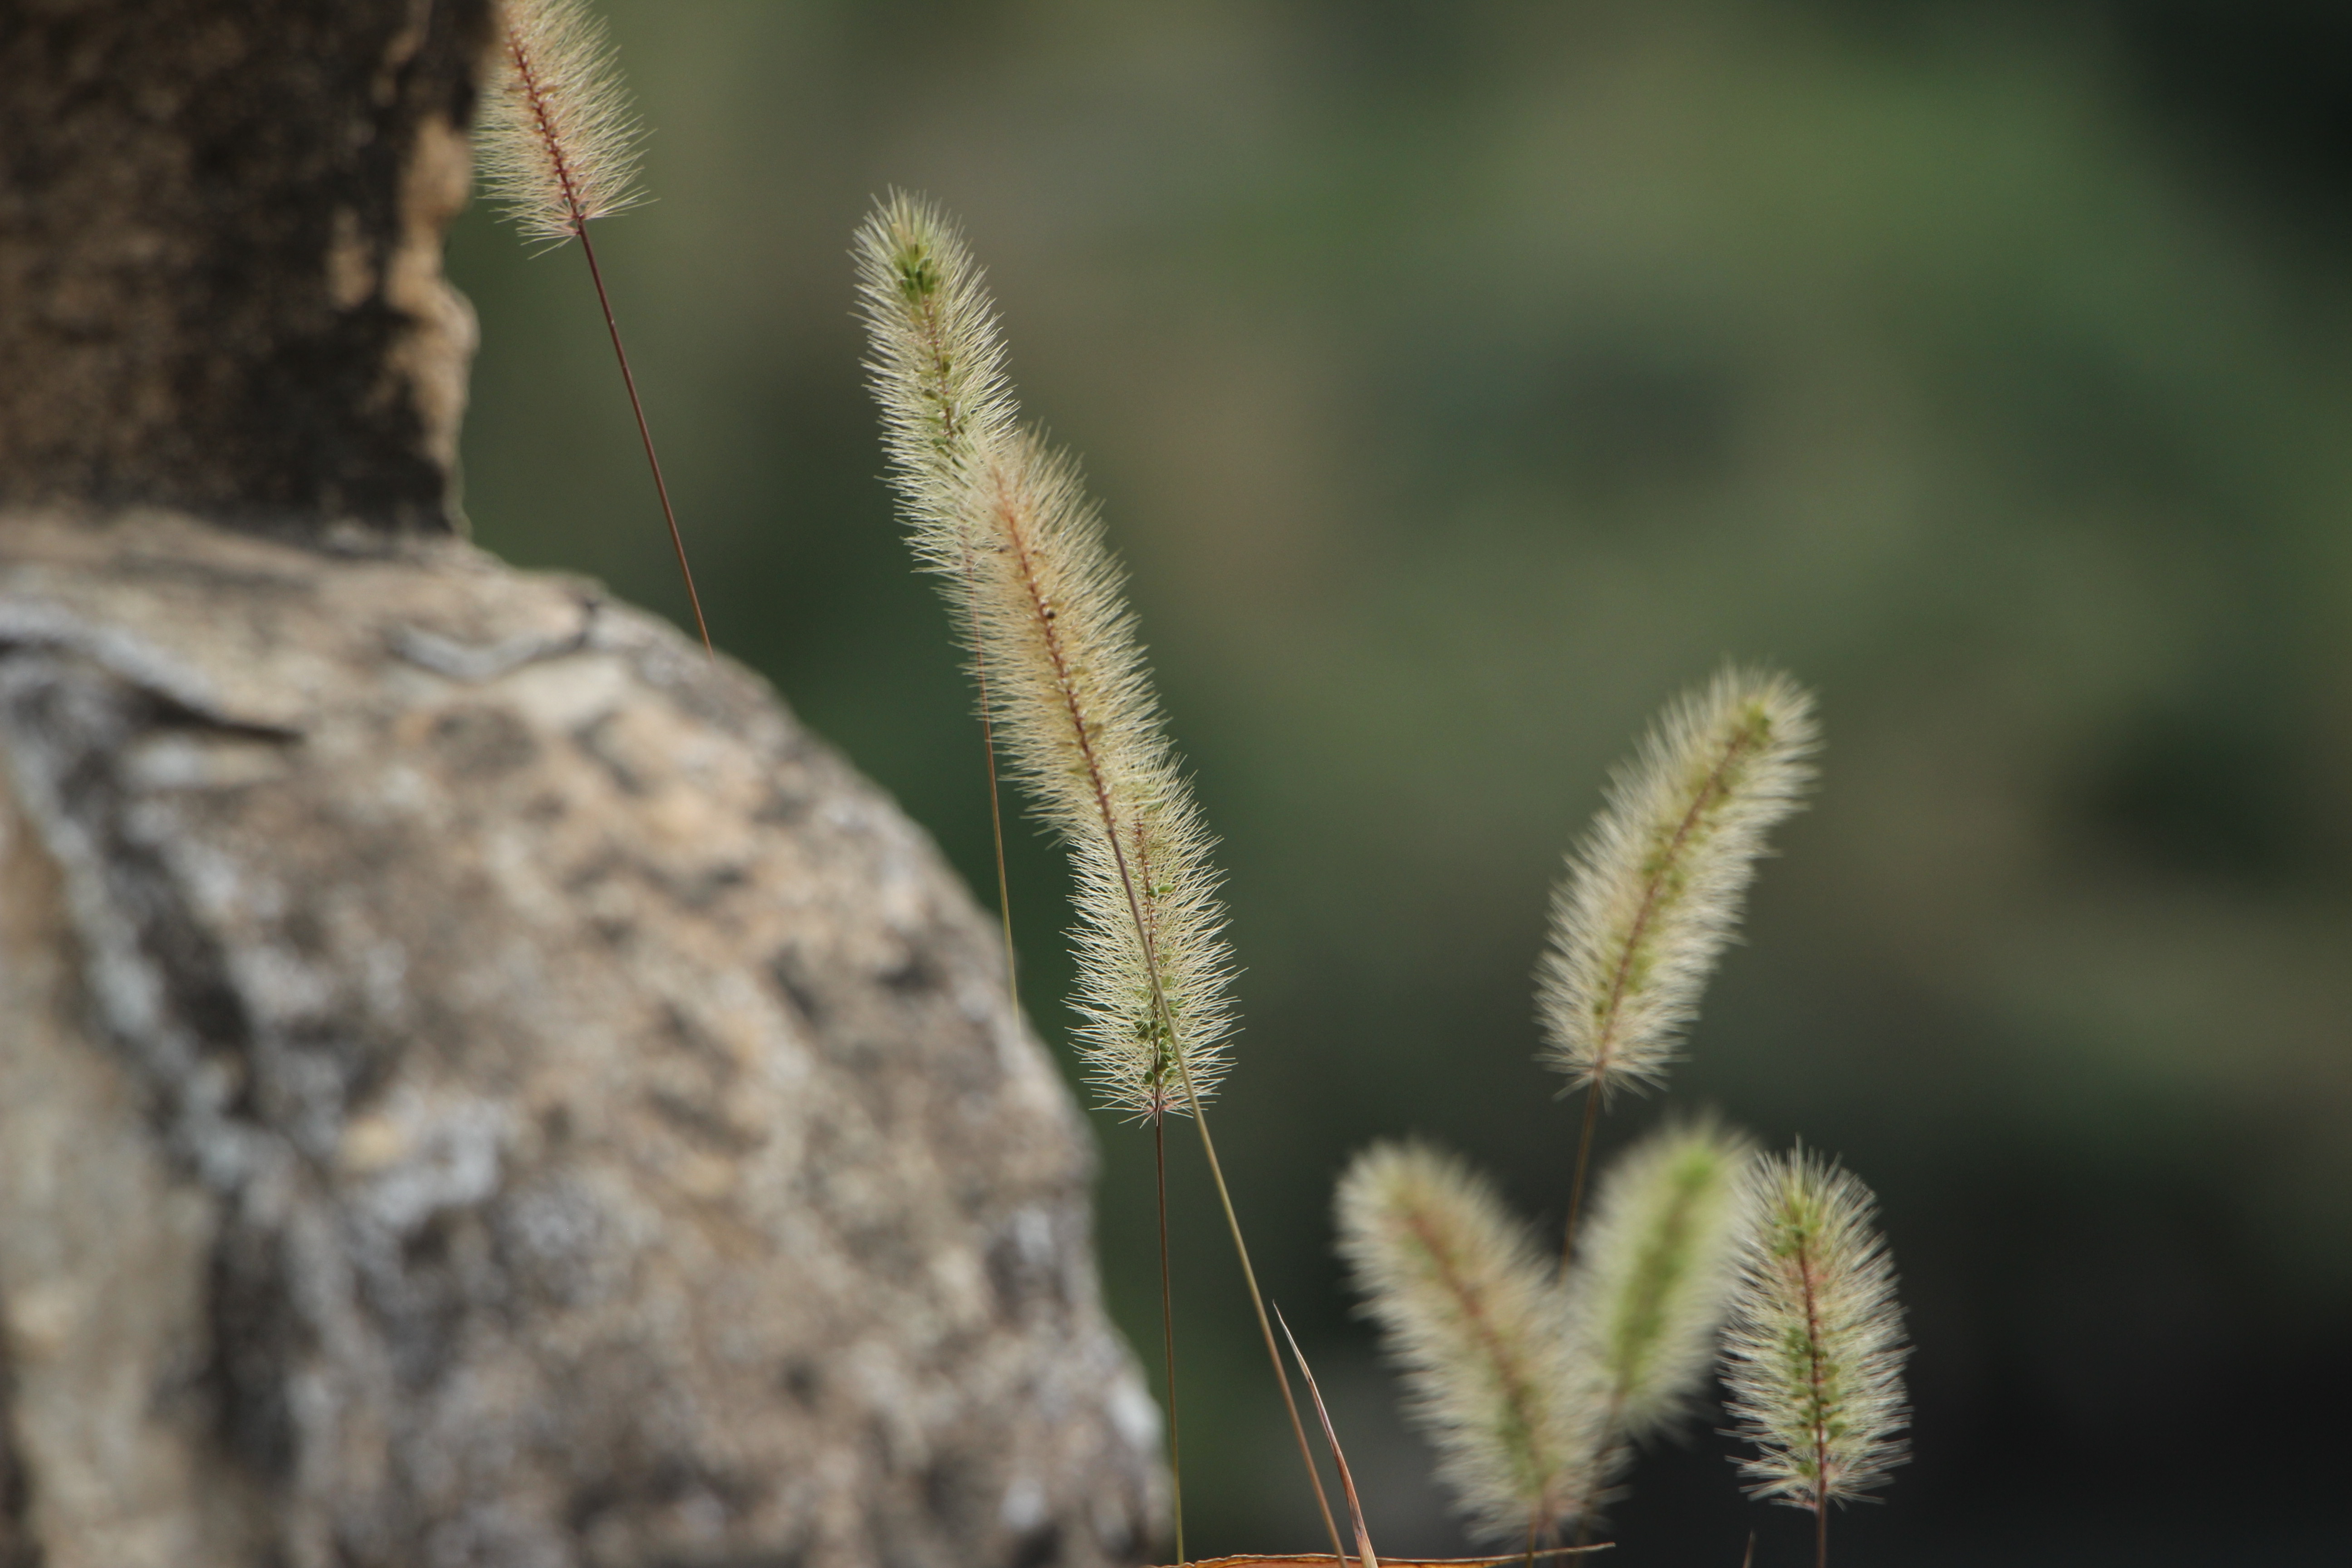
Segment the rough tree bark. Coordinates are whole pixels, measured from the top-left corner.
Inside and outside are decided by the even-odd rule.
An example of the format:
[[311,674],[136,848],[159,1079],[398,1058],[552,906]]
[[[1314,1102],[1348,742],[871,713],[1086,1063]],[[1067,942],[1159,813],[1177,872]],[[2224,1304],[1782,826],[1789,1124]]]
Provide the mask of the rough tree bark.
[[1099,1305],[1089,1250],[1089,1146],[1066,1089],[1008,1005],[990,931],[925,838],[748,677],[581,582],[510,572],[451,535],[446,489],[472,328],[438,271],[441,228],[465,191],[465,138],[488,0],[13,0],[0,9],[0,1568],[1086,1563],[1138,1560],[1162,1504],[1154,1411]]

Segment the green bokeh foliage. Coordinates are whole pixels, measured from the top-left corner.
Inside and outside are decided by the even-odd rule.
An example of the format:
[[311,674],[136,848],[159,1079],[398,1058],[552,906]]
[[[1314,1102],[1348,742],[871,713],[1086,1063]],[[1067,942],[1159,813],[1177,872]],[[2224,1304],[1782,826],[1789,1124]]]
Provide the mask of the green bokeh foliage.
[[[1847,8],[1778,4],[888,4],[613,1],[608,9],[651,139],[648,205],[597,231],[717,637],[935,832],[976,889],[992,887],[976,732],[940,606],[898,545],[852,315],[847,237],[873,194],[896,184],[940,198],[992,271],[1026,407],[1088,461],[1207,816],[1226,841],[1244,1031],[1218,1130],[1263,1274],[1337,1397],[1383,1550],[1441,1549],[1453,1539],[1329,1257],[1329,1181],[1371,1135],[1423,1131],[1501,1171],[1523,1208],[1558,1214],[1575,1123],[1535,1060],[1528,978],[1559,859],[1649,712],[1728,656],[1781,663],[1822,694],[1824,791],[1780,840],[1671,1089],[1766,1136],[1840,1152],[1880,1191],[1916,1329],[1920,1459],[1846,1536],[1869,1561],[2158,1562],[2205,1519],[2127,1473],[2168,1453],[2167,1395],[2236,1403],[2307,1371],[2352,1300],[2352,296],[2339,253],[2297,242],[2144,110],[2099,34],[2031,8],[1947,6],[1934,27],[1862,26]],[[484,320],[465,457],[476,538],[519,563],[585,572],[678,618],[685,608],[581,266],[568,252],[533,258],[478,209],[452,239],[451,269]],[[1208,1195],[1183,1145],[1178,1263],[1193,1545],[1206,1551],[1311,1547],[1314,1526]],[[1637,1475],[1622,1562],[1734,1561],[1748,1524],[1803,1535],[1737,1502],[1722,1440]],[[1147,1136],[1103,1120],[1102,1242],[1112,1302],[1139,1346],[1156,1343]],[[1027,1005],[1050,1040],[1063,1031],[1059,858],[1024,830],[1011,847]],[[2227,1529],[2297,1562],[2300,1436],[2253,1430]],[[1636,1102],[1606,1123],[1621,1142],[1657,1115]]]

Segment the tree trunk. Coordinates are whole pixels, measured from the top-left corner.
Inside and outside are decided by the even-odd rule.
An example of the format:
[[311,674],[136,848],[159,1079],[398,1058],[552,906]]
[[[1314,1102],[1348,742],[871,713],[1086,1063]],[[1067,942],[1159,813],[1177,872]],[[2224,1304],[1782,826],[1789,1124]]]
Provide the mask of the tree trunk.
[[1084,1563],[1138,1560],[1162,1505],[1154,1411],[1100,1307],[1089,1249],[1089,1145],[1066,1088],[1009,1005],[991,931],[926,840],[750,678],[581,582],[513,573],[450,536],[446,492],[471,321],[439,274],[440,229],[464,194],[466,123],[490,24],[484,0],[12,0],[0,24],[0,1568]]

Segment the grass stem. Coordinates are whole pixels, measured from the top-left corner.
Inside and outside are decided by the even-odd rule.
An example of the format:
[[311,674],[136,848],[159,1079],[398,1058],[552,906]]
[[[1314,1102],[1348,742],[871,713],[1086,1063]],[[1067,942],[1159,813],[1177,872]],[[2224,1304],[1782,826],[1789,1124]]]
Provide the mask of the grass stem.
[[1067,660],[1054,629],[1058,611],[1044,599],[1016,520],[1007,514],[1005,534],[1019,559],[1018,576],[1028,597],[1034,624],[1044,628],[1060,700],[1068,718],[1076,758],[1086,779],[1095,821],[1099,823],[1141,955],[1157,1029],[1175,1066],[1234,1247],[1266,1352],[1336,1557],[1344,1558],[1345,1551],[1286,1373],[1189,1061],[1166,996],[1152,925],[1145,918],[1128,847],[1121,842],[1119,813],[1112,805],[1110,787],[1084,704],[1078,700]]
[[1170,1260],[1164,1115],[1152,1118],[1158,1205],[1158,1229],[1164,1350],[1176,1558],[1179,1564],[1186,1561],[1180,1436]]
[[690,568],[686,550],[642,405],[584,218],[573,224],[573,231],[581,244],[620,369],[698,629],[708,657],[715,663],[715,650]]
[[969,544],[962,551],[967,603],[972,628],[973,667],[982,732],[991,816],[992,846],[1004,948],[1008,1001],[1017,1021],[1020,1011],[1017,984],[1017,972],[996,753],[975,566]]
[[1816,1518],[1816,1568],[1826,1568],[1830,1463],[1829,1400],[1827,1395],[1820,1297],[1809,1238],[1800,1238],[1796,1248],[1795,1273],[1802,1284],[1806,1319],[1806,1340],[1813,1431],[1813,1509]]
[[[1346,1553],[1274,1334],[1269,1316],[1192,1075],[1174,1027],[1172,1015],[1160,986],[1156,962],[1148,963],[1155,1010],[1166,1036],[1230,1233],[1268,1357],[1336,1558],[1343,1561]],[[1152,943],[1124,852],[1114,830],[1110,842],[1131,915],[1149,958]]]
[[1600,1107],[1601,1092],[1598,1085],[1588,1086],[1563,1237],[1561,1267],[1564,1275],[1571,1262]]
[[1328,1499],[1274,1335],[1269,1318],[1204,1114],[1181,1051],[1175,1056],[1216,1191],[1234,1242],[1261,1333],[1299,1448],[1312,1482],[1319,1510],[1331,1542],[1335,1558],[1344,1559],[1346,1555]]

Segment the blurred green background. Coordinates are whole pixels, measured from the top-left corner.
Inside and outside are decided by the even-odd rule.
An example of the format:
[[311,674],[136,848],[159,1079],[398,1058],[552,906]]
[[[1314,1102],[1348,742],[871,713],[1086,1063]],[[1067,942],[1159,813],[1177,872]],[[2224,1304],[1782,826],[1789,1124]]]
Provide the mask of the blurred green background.
[[[1124,556],[1175,731],[1225,848],[1246,1031],[1219,1131],[1262,1272],[1331,1392],[1384,1552],[1461,1547],[1330,1255],[1327,1200],[1339,1166],[1371,1137],[1418,1131],[1476,1157],[1549,1228],[1563,1207],[1574,1117],[1534,1060],[1528,976],[1559,861],[1648,714],[1730,656],[1781,663],[1820,691],[1829,742],[1818,805],[1782,834],[1667,1099],[1840,1153],[1880,1190],[1916,1336],[1916,1460],[1832,1531],[1847,1563],[2344,1563],[2352,1293],[2352,6],[2287,0],[1171,0],[1159,4],[612,0],[606,8],[646,121],[649,205],[597,231],[717,636],[933,831],[976,888],[992,886],[976,734],[934,590],[906,569],[859,368],[846,243],[875,192],[916,188],[960,214],[1000,296],[1027,410],[1084,455]],[[449,263],[484,322],[466,452],[467,507],[479,542],[519,563],[584,571],[677,617],[684,605],[579,260],[525,250],[478,208],[460,223]],[[1194,1553],[1321,1545],[1191,1142],[1183,1141],[1176,1247]],[[1744,1504],[1711,1419],[1637,1471],[1613,1563],[1735,1564],[1752,1527],[1759,1568],[1810,1560],[1807,1520]],[[1101,1240],[1112,1306],[1140,1347],[1157,1341],[1147,1135],[1102,1119]],[[1011,847],[1027,1004],[1049,1040],[1065,1027],[1058,858],[1026,831]],[[1655,1121],[1654,1100],[1608,1119],[1612,1142]]]

